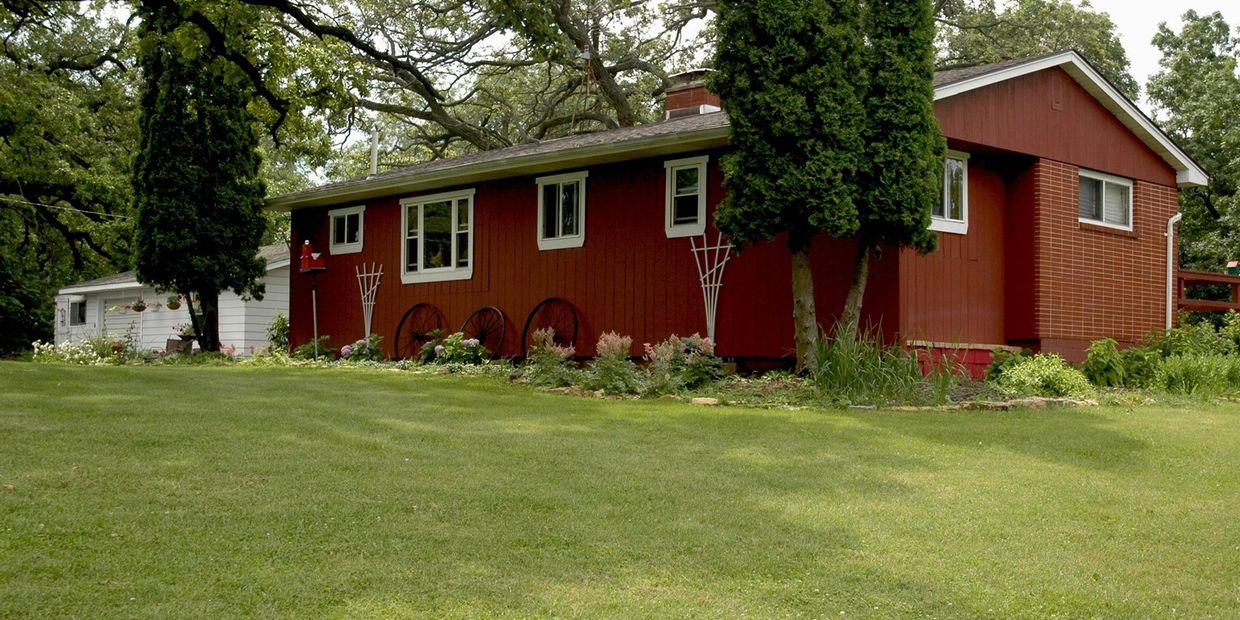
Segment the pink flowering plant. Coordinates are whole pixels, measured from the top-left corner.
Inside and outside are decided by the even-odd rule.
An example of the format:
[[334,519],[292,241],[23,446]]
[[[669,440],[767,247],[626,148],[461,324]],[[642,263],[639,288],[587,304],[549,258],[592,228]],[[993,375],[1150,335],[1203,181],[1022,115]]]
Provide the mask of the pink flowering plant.
[[477,338],[466,338],[462,332],[456,332],[437,342],[433,340],[424,347],[422,353],[422,361],[427,363],[446,364],[458,364],[479,365],[485,363],[490,354]]
[[613,332],[608,332],[601,335],[596,345],[596,360],[589,366],[584,383],[584,387],[591,390],[600,390],[605,393],[614,395],[639,394],[643,391],[644,383],[642,373],[629,357],[632,346],[632,338]]
[[528,352],[528,357],[523,372],[524,377],[532,384],[549,387],[569,387],[579,382],[579,372],[571,360],[576,352],[574,347],[561,345],[555,341],[555,332],[553,328],[547,327],[534,331],[531,335],[531,341]]
[[696,333],[687,337],[680,337],[674,334],[665,341],[656,344],[644,343],[644,359],[647,363],[647,370],[650,378],[649,393],[669,393],[681,390],[692,390],[717,381],[722,374],[723,360],[714,354],[714,342]]
[[381,345],[382,336],[372,333],[368,337],[343,346],[340,350],[340,355],[341,359],[353,362],[364,361],[382,361],[384,357]]

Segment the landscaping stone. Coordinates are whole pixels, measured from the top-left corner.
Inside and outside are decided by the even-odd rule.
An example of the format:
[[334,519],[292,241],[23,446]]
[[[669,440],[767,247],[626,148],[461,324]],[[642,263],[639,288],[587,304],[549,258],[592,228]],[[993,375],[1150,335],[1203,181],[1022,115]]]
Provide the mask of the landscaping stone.
[[720,404],[719,399],[710,397],[694,397],[690,402],[695,405],[712,406],[716,406]]

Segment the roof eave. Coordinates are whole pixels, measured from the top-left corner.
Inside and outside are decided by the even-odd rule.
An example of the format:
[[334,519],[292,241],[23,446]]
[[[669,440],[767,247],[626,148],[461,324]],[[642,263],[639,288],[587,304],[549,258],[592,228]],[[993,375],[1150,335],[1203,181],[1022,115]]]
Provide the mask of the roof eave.
[[596,145],[546,153],[508,158],[448,168],[420,175],[377,177],[370,181],[339,188],[326,187],[321,191],[310,190],[302,194],[273,197],[267,200],[267,208],[284,211],[339,204],[345,202],[371,199],[395,194],[428,190],[488,180],[538,174],[573,166],[615,162],[640,157],[687,152],[726,145],[730,129],[726,126],[636,139],[623,142]]
[[1143,113],[1091,65],[1075,51],[1065,51],[987,73],[942,86],[936,89],[935,100],[942,100],[980,88],[1050,68],[1060,67],[1092,95],[1119,120],[1176,171],[1179,187],[1197,187],[1209,185],[1210,179],[1207,173],[1182,150]]

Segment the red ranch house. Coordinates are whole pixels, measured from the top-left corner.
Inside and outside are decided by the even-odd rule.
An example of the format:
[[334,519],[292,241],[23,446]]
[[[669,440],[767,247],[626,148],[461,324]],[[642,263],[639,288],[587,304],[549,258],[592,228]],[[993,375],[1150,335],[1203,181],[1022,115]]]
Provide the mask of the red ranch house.
[[[372,331],[383,335],[389,353],[408,357],[432,327],[479,332],[503,356],[521,355],[525,328],[551,324],[575,335],[579,353],[590,356],[598,334],[613,329],[641,343],[662,340],[671,334],[712,333],[720,355],[751,361],[789,359],[793,346],[789,261],[781,238],[734,254],[721,244],[710,215],[723,194],[718,157],[728,149],[728,119],[699,82],[688,81],[668,91],[668,121],[534,143],[421,165],[273,198],[270,208],[293,211],[292,237],[324,252],[328,270],[317,275],[318,329],[338,346],[364,335],[357,266],[381,264],[384,272],[375,295]],[[941,232],[939,251],[927,256],[887,250],[873,263],[864,309],[888,341],[958,351],[976,367],[998,346],[1027,346],[1079,359],[1090,340],[1108,336],[1131,343],[1164,326],[1168,316],[1170,221],[1177,212],[1177,188],[1207,184],[1204,172],[1077,53],[1068,52],[936,74],[936,113],[949,146],[943,202],[934,210],[932,228]],[[851,275],[853,243],[823,237],[814,248],[817,304],[824,325],[840,312]],[[311,339],[311,277],[293,272],[290,310],[294,345]]]

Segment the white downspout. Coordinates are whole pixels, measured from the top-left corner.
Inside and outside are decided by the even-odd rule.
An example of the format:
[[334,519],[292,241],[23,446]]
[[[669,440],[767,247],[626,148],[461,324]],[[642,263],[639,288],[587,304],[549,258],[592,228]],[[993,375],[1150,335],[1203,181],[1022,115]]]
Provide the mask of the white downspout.
[[1174,245],[1175,225],[1183,218],[1183,213],[1177,213],[1168,220],[1166,235],[1167,239],[1166,252],[1166,310],[1165,329],[1168,334],[1172,327],[1175,309],[1174,291],[1175,287],[1174,274],[1175,268]]

